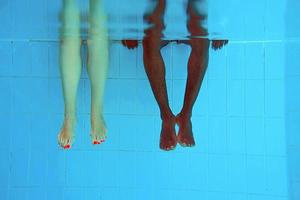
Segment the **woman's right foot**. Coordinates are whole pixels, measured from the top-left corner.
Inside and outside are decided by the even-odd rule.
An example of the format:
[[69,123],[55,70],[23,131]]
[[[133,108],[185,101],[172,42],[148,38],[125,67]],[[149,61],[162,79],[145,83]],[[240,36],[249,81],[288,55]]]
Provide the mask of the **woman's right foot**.
[[74,120],[66,118],[64,121],[63,126],[61,130],[59,135],[58,136],[58,143],[62,148],[66,149],[70,149],[74,141],[75,131],[76,121],[77,120],[73,119]]
[[174,115],[171,118],[165,119],[162,120],[162,126],[160,138],[160,148],[163,150],[169,151],[175,149],[177,142],[175,126],[176,122]]

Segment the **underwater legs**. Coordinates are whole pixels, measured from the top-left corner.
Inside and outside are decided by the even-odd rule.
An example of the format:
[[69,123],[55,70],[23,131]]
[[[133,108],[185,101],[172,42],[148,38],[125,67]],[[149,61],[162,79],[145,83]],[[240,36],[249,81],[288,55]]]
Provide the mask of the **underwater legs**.
[[106,79],[108,63],[109,58],[108,55],[108,36],[106,22],[106,17],[103,10],[102,5],[102,0],[90,0],[90,14],[89,19],[90,25],[89,34],[89,38],[87,42],[88,46],[88,73],[91,85],[91,130],[90,134],[92,139],[92,144],[99,144],[105,141],[106,137],[106,130],[105,123],[103,117],[103,98]]
[[64,0],[63,5],[62,21],[63,25],[61,34],[60,59],[60,67],[61,73],[65,107],[64,116],[64,122],[60,133],[58,136],[58,141],[59,145],[66,149],[70,148],[73,142],[75,132],[76,120],[76,102],[77,90],[81,72],[81,67],[80,48],[81,44],[80,33],[80,18],[79,9],[77,8],[76,1],[70,0]]

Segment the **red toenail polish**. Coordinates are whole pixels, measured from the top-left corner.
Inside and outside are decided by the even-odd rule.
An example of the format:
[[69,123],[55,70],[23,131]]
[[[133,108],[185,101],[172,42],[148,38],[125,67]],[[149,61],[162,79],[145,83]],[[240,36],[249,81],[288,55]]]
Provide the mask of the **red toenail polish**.
[[100,144],[100,142],[96,141],[94,141],[93,144]]
[[65,149],[69,149],[70,147],[70,145],[68,145],[64,146]]
[[101,140],[101,142],[104,142],[106,140]]

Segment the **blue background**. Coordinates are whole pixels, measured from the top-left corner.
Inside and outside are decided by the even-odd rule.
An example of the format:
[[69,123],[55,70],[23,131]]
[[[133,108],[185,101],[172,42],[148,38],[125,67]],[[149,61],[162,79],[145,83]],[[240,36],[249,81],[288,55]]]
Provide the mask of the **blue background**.
[[[86,46],[82,50],[84,68],[80,83],[78,97],[78,125],[76,141],[71,151],[65,151],[58,148],[57,137],[63,118],[63,101],[59,70],[58,16],[61,6],[61,0],[0,0],[0,137],[0,200],[30,200],[34,199],[61,200],[97,199],[108,200],[172,199],[233,200],[300,200],[300,194],[300,122],[300,70],[299,66],[300,44],[300,25],[299,16],[300,4],[298,0],[266,0],[246,1],[230,0],[227,7],[222,0],[209,1],[209,12],[208,26],[211,32],[222,33],[231,43],[220,51],[210,51],[209,67],[194,109],[193,121],[196,144],[196,148],[186,149],[179,147],[173,152],[162,152],[158,147],[160,128],[159,112],[143,68],[142,55],[142,47],[130,51],[123,47],[117,39],[124,37],[126,26],[121,15],[132,12],[136,14],[136,23],[130,25],[142,30],[142,21],[139,17],[146,6],[146,1],[129,0],[132,4],[121,4],[122,0],[105,1],[106,8],[111,16],[115,16],[111,23],[111,36],[109,73],[105,98],[105,117],[108,128],[108,140],[99,146],[92,146],[89,135],[90,126],[89,122],[90,92],[86,69]],[[175,113],[179,112],[182,105],[186,74],[186,66],[190,48],[184,45],[170,44],[162,50],[166,66],[170,103]],[[183,13],[179,3],[167,11],[166,23],[170,22],[169,29],[183,31],[184,23],[177,25],[172,24],[172,17],[179,16]],[[85,2],[81,1],[82,8],[87,7]]]

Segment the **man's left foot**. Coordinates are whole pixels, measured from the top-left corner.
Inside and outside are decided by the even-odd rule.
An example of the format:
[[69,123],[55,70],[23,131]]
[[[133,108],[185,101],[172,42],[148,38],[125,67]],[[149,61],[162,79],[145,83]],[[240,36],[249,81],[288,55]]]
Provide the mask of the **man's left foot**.
[[190,117],[185,116],[181,114],[178,114],[176,117],[176,123],[177,123],[179,127],[179,131],[177,137],[177,141],[181,146],[186,147],[191,147],[195,146],[195,143],[192,130],[192,125]]

